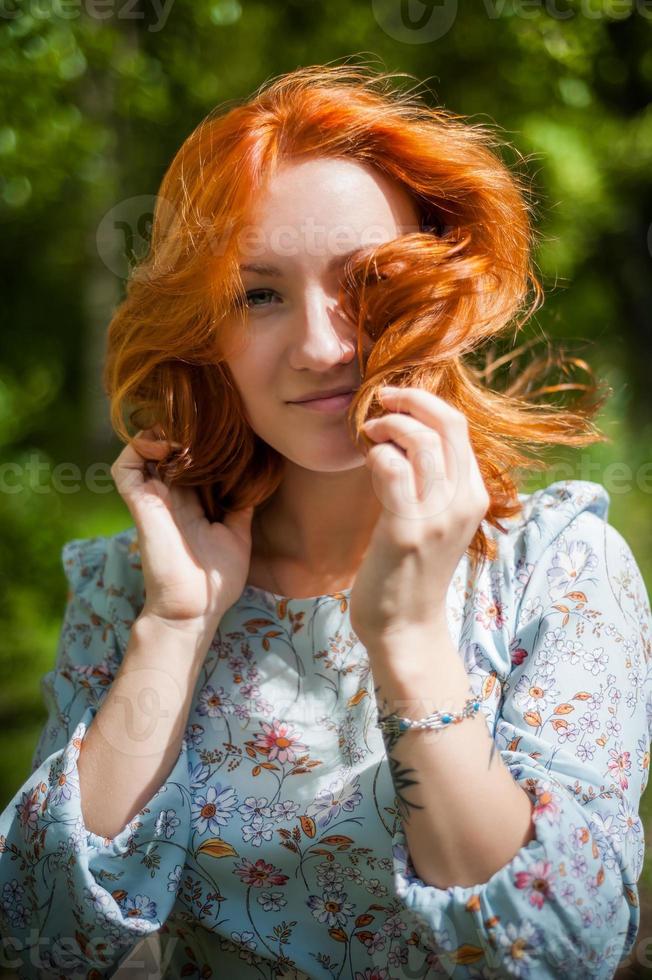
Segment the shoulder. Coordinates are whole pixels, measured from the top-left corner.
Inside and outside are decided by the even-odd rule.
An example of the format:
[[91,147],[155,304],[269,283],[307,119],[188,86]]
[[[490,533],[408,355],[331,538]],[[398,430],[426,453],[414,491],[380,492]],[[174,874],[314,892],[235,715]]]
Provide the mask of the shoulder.
[[621,534],[607,521],[611,497],[600,483],[580,480],[565,480],[554,482],[529,494],[520,493],[521,513],[501,521],[504,531],[488,526],[487,533],[497,544],[496,559],[486,562],[470,585],[468,602],[472,605],[475,619],[474,630],[488,649],[495,648],[501,669],[510,668],[510,647],[520,624],[521,614],[529,616],[556,603],[564,605],[571,601],[589,601],[612,591],[613,581],[624,565],[628,565],[636,580],[641,612],[644,613],[646,600],[645,589],[630,549]]
[[494,565],[506,586],[511,583],[512,600],[519,599],[535,568],[552,560],[555,543],[561,544],[571,536],[579,536],[596,545],[605,540],[605,533],[612,534],[623,541],[617,530],[607,523],[610,500],[608,492],[600,483],[578,480],[565,480],[552,483],[529,494],[519,493],[522,511],[510,519],[501,521],[505,532],[492,528],[490,532],[497,545],[497,556]]
[[566,531],[582,528],[586,532],[601,533],[606,525],[610,503],[610,498],[606,489],[599,483],[579,480],[564,480],[555,482],[530,494],[519,494],[522,510],[520,515],[508,522],[508,531],[506,539],[516,555],[526,557],[531,562],[538,560],[551,543]]
[[69,586],[68,599],[75,597],[93,614],[110,623],[114,628],[120,646],[125,650],[133,620],[140,614],[144,601],[144,587],[136,527],[132,527],[112,535],[73,539],[63,545],[61,553],[62,564]]
[[[520,626],[538,607],[553,609],[567,617],[576,610],[604,609],[614,618],[624,616],[647,632],[649,625],[649,599],[642,575],[629,543],[608,520],[610,497],[603,485],[591,481],[568,480],[556,482],[529,495],[520,495],[523,502],[523,514],[513,520],[499,545],[499,558],[505,578],[510,580],[512,628]],[[645,645],[647,650],[650,641],[648,636]]]

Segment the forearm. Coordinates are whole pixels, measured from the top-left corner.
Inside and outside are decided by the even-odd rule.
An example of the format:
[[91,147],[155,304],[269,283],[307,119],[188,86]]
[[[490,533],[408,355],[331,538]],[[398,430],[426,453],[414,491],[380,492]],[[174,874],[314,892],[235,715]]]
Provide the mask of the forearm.
[[187,633],[142,616],[134,622],[125,656],[107,694],[87,731],[81,746],[78,762],[81,807],[86,828],[102,836],[112,838],[133,818],[164,782],[178,756],[196,685],[210,640],[192,631]]
[[[467,886],[483,883],[508,862],[535,835],[531,818],[532,804],[525,790],[516,782],[502,760],[481,713],[440,730],[408,730],[395,739],[385,736],[388,756],[409,849],[416,872],[424,882],[443,889],[452,885]],[[446,629],[432,635],[406,635],[369,651],[380,714],[395,713],[416,720],[436,710],[460,711],[471,693],[468,675]]]

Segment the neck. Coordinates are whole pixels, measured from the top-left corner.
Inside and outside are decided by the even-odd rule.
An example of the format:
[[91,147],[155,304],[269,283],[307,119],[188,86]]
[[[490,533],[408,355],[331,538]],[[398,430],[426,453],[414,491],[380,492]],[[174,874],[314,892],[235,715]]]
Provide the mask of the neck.
[[268,555],[270,560],[292,564],[317,575],[335,573],[357,567],[367,547],[382,506],[374,491],[369,470],[366,466],[336,473],[317,473],[292,464],[288,460],[282,483],[270,499],[257,512],[252,531],[252,547],[255,554]]

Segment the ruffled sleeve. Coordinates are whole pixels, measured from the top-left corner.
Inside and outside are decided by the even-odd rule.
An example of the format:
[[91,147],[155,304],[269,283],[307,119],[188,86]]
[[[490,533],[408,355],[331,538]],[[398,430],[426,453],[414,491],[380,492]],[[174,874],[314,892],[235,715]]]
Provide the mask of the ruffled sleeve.
[[62,560],[70,587],[54,666],[42,679],[41,690],[49,714],[32,759],[32,773],[0,816],[0,918],[5,964],[19,970],[20,977],[111,977],[121,959],[143,937],[159,929],[169,914],[175,899],[190,834],[188,759],[185,741],[167,779],[139,813],[113,839],[100,837],[85,827],[81,810],[77,761],[82,740],[111,683],[125,651],[131,625],[142,603],[142,578],[132,530],[115,536],[73,540],[63,545]]
[[[629,545],[606,519],[609,497],[602,486],[586,481],[560,481],[531,496],[523,528],[510,535],[511,579],[505,581],[506,609],[510,609],[510,664],[493,690],[496,695],[494,738],[504,762],[532,800],[535,836],[485,883],[441,889],[425,884],[415,873],[402,827],[393,839],[394,888],[398,897],[414,917],[422,941],[442,961],[449,977],[488,976],[610,978],[632,949],[639,926],[638,882],[644,860],[644,833],[638,810],[648,777],[652,708],[650,605],[644,582]],[[472,685],[477,692],[492,689],[476,671]],[[499,661],[503,637],[497,636],[493,666]]]

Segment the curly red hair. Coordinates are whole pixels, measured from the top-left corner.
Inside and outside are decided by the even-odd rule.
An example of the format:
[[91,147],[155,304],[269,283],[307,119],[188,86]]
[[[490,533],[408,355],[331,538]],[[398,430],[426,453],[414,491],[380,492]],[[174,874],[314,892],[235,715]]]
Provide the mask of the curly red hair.
[[[163,178],[157,199],[149,253],[133,268],[124,297],[108,327],[104,380],[114,429],[123,441],[131,439],[124,417],[140,430],[158,424],[166,437],[182,444],[158,469],[165,480],[196,487],[209,520],[220,520],[226,511],[266,501],[281,483],[284,458],[255,434],[246,419],[243,404],[225,362],[231,344],[247,332],[238,262],[238,237],[252,196],[281,163],[314,155],[350,158],[378,168],[411,194],[421,215],[420,230],[377,246],[362,248],[346,260],[340,295],[341,306],[357,326],[361,384],[347,413],[353,439],[372,444],[359,428],[366,418],[381,411],[375,394],[382,384],[420,386],[437,394],[466,415],[471,442],[491,501],[484,520],[503,532],[499,519],[520,513],[518,470],[543,467],[534,445],[584,445],[608,440],[591,420],[610,392],[599,394],[590,368],[583,360],[555,358],[566,375],[570,364],[586,372],[590,380],[537,387],[535,380],[552,359],[530,361],[499,391],[489,384],[500,367],[513,367],[532,341],[497,358],[487,347],[512,328],[516,334],[542,303],[543,292],[532,265],[534,235],[528,181],[500,159],[498,139],[490,128],[429,104],[416,92],[404,92],[391,83],[400,73],[378,72],[362,63],[303,67],[266,82],[245,102],[213,110],[184,141]],[[496,546],[480,525],[468,549],[473,561],[496,557]],[[536,401],[543,393],[572,389],[583,393],[576,406],[566,407]],[[375,342],[363,352],[364,332]]]

